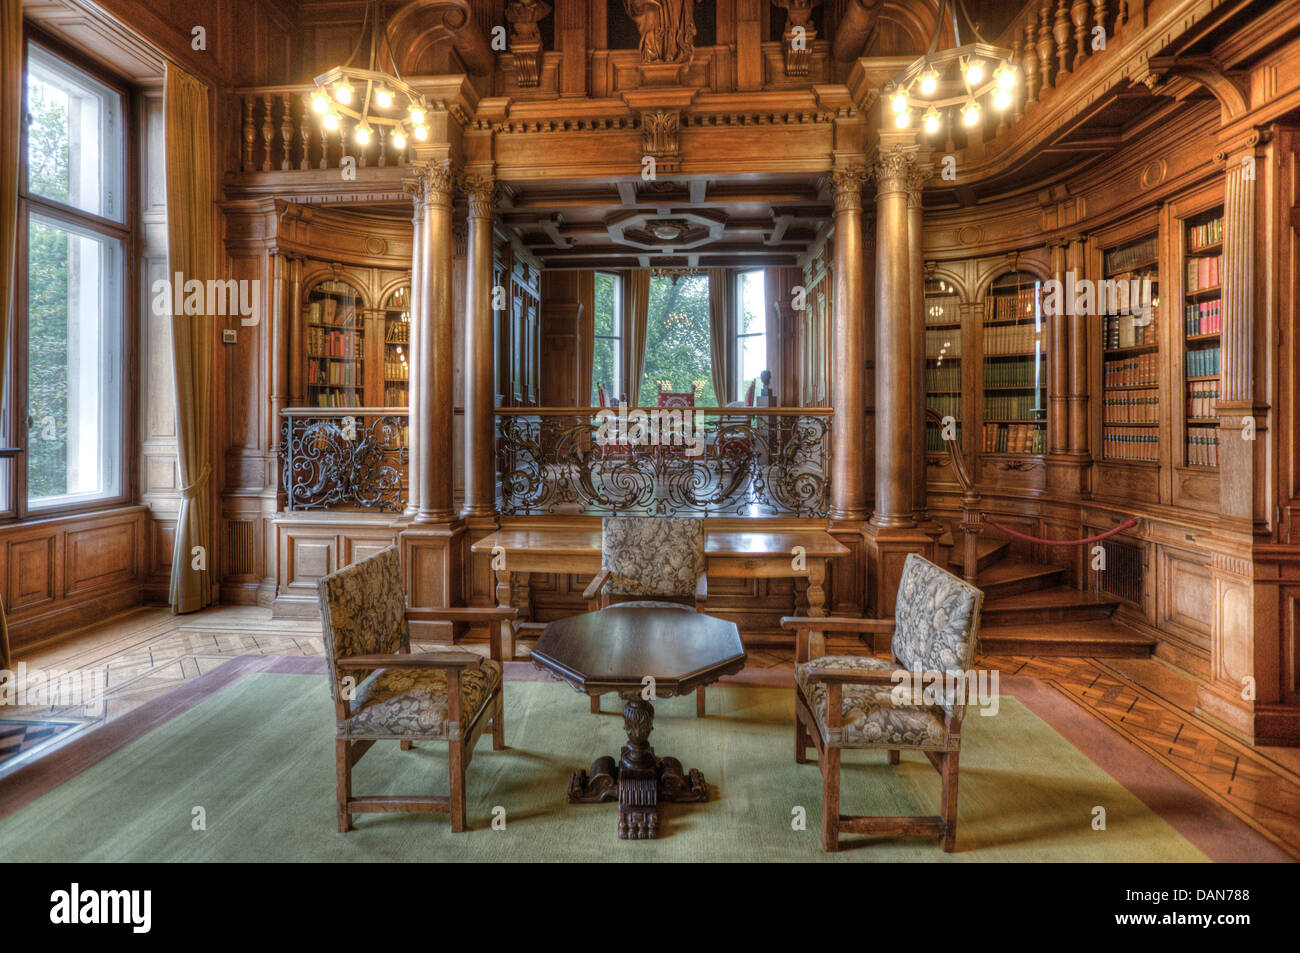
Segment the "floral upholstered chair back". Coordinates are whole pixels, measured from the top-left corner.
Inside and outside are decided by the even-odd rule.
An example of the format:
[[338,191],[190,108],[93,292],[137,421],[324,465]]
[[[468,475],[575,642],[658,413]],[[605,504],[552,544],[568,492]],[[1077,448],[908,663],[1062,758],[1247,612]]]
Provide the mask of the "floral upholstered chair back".
[[[908,554],[897,595],[892,651],[902,667],[915,671],[952,673],[958,675],[973,671],[983,592],[916,554]],[[954,697],[945,699],[944,708],[947,714],[963,715],[966,691],[958,691]]]
[[705,565],[703,521],[699,519],[667,517],[605,517],[602,522],[602,569],[610,571],[605,590],[611,593],[656,596],[692,597],[695,593],[698,578]]
[[340,697],[340,676],[335,664],[337,660],[358,655],[391,654],[409,651],[409,629],[406,617],[406,601],[398,551],[395,547],[389,547],[374,555],[328,575],[317,581],[326,655],[330,668],[330,685],[332,697],[337,701]]

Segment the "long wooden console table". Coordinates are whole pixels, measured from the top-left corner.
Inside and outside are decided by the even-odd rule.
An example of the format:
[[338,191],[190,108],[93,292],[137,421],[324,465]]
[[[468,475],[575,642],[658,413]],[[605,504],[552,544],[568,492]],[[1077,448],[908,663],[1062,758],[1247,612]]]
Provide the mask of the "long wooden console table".
[[[803,530],[772,532],[726,530],[706,533],[706,574],[719,578],[806,578],[807,614],[816,618],[825,615],[825,581],[830,560],[850,554],[848,549],[823,530]],[[531,619],[529,579],[532,572],[596,576],[601,567],[601,530],[528,528],[499,530],[472,544],[472,552],[497,556],[493,565],[498,605],[517,609],[522,623]],[[507,647],[506,658],[513,658],[513,643]]]

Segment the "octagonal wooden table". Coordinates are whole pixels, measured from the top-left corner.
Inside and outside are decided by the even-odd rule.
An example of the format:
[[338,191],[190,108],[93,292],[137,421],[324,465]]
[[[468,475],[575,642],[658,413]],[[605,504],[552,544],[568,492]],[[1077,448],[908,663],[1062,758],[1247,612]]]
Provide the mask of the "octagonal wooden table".
[[653,728],[654,709],[650,699],[685,694],[744,668],[746,656],[736,624],[671,603],[631,602],[550,623],[530,653],[534,665],[589,696],[617,692],[625,701],[623,716],[628,740],[617,761],[608,755],[595,760],[590,771],[575,771],[566,796],[571,804],[619,800],[618,837],[636,839],[656,838],[660,829],[659,803],[707,801],[707,783],[697,768],[685,773],[678,758],[657,756],[647,740]]

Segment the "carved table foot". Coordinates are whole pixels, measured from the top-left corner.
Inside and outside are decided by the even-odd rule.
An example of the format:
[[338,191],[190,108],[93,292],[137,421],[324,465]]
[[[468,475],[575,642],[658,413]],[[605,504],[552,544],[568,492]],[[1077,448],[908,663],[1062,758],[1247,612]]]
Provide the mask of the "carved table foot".
[[622,749],[618,762],[609,756],[598,758],[593,764],[590,772],[576,771],[570,783],[567,798],[570,803],[593,803],[619,799],[618,836],[622,839],[655,839],[660,827],[659,803],[696,803],[708,800],[707,785],[701,772],[695,768],[685,773],[680,761],[672,757],[657,758],[647,739],[653,728],[654,707],[637,695],[627,701],[623,711],[628,742]]

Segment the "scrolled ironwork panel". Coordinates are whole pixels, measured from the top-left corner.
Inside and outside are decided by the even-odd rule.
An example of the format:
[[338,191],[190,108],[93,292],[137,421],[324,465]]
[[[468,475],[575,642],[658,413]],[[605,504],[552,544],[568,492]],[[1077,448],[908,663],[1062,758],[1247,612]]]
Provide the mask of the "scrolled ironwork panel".
[[282,424],[281,476],[288,510],[318,510],[336,508],[355,508],[397,512],[405,507],[408,453],[405,415],[392,414],[328,416],[285,415]]
[[715,515],[824,517],[829,511],[829,417],[797,413],[776,415],[698,413],[691,422],[650,411],[635,411],[614,419],[612,414],[498,414],[499,511],[504,515],[579,514]]

